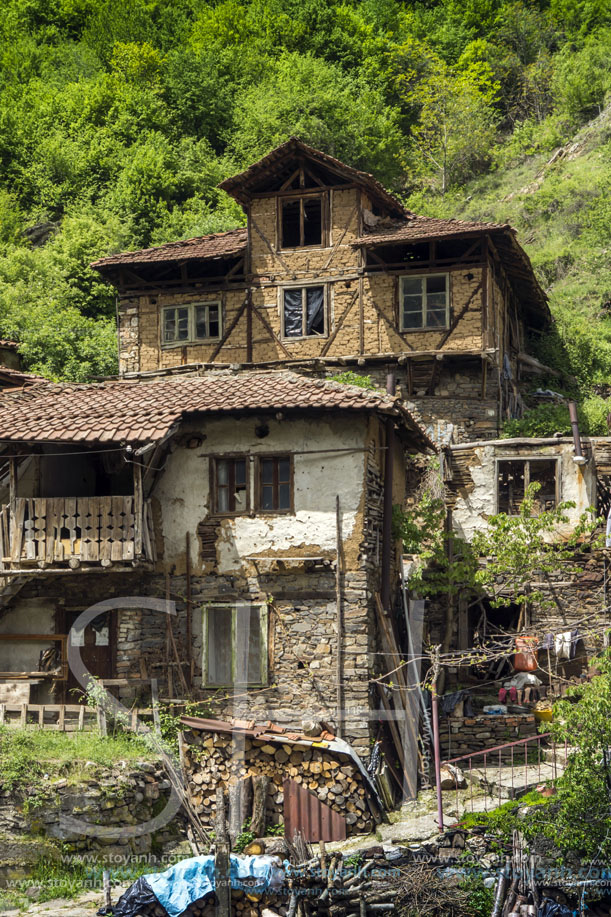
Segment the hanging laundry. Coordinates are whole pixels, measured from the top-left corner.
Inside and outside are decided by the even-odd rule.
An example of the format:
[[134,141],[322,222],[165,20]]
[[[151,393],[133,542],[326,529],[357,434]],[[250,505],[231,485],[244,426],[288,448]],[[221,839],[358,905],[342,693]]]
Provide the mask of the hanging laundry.
[[610,508],[607,519],[606,532],[606,542],[605,540],[606,547],[611,547],[611,508]]
[[554,633],[549,633],[545,635],[545,636],[541,645],[542,649],[548,650],[554,649]]
[[556,635],[555,640],[555,651],[557,660],[570,660],[571,656],[571,643],[572,631],[567,631]]
[[513,666],[516,671],[528,672],[532,672],[538,669],[537,649],[538,645],[538,637],[516,637],[515,642],[516,653],[513,662]]
[[570,657],[572,659],[576,657],[576,652],[577,644],[581,638],[580,632],[577,629],[571,632]]

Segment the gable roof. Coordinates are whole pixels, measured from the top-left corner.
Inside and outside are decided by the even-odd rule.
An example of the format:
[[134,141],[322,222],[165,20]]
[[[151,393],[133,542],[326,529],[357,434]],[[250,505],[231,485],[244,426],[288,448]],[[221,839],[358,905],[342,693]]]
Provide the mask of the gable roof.
[[416,448],[423,451],[435,448],[410,414],[397,399],[384,393],[305,376],[286,371],[249,371],[233,372],[225,370],[152,381],[112,381],[95,384],[63,384],[41,383],[17,392],[0,392],[0,442],[57,442],[90,444],[96,442],[145,443],[164,439],[182,419],[190,415],[209,414],[216,415],[283,410],[292,411],[371,412],[394,417],[411,433]]
[[218,186],[242,204],[246,204],[262,180],[281,173],[285,171],[288,163],[300,157],[316,163],[345,179],[364,188],[374,199],[381,203],[395,216],[405,216],[409,213],[397,198],[385,189],[381,183],[372,175],[349,166],[330,155],[312,147],[295,137],[292,137],[241,172],[221,182]]
[[239,228],[230,231],[168,243],[151,248],[114,254],[100,259],[90,265],[102,273],[107,269],[117,266],[165,262],[179,262],[220,259],[238,255],[246,250],[247,238],[247,228]]

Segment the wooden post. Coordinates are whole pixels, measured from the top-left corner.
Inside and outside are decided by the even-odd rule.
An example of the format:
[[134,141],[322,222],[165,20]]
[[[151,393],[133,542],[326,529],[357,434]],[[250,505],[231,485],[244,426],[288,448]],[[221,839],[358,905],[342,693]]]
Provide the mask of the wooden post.
[[102,737],[107,737],[107,723],[105,711],[102,707],[98,706],[97,709],[97,717],[99,732]]
[[261,775],[256,775],[252,777],[253,789],[253,802],[251,822],[251,830],[257,839],[265,836],[266,820],[266,804],[269,785],[269,777]]
[[186,532],[186,612],[187,618],[186,622],[187,646],[187,657],[189,677],[188,679],[189,687],[193,688],[194,666],[192,640],[192,600],[190,550],[190,533]]
[[158,684],[157,678],[151,678],[151,698],[153,715],[154,727],[155,731],[159,734],[161,734],[160,718],[159,713]]
[[143,535],[143,517],[144,507],[142,477],[142,467],[139,461],[135,460],[133,463],[134,493],[134,557],[138,558],[142,555]]
[[441,646],[435,646],[434,651],[432,685],[432,712],[435,773],[436,793],[438,817],[438,829],[440,833],[444,831],[440,765],[439,715],[438,712],[438,701],[437,686],[440,667],[440,654]]
[[112,906],[111,892],[110,873],[106,868],[103,872],[104,903],[106,908],[111,908]]
[[341,586],[342,558],[342,541],[340,497],[336,494],[336,605],[337,649],[336,670],[337,690],[336,701],[337,709],[336,716],[338,737],[342,738],[344,733],[344,701],[343,678],[343,632],[344,628]]
[[229,841],[227,831],[227,825],[225,817],[224,797],[222,787],[217,787],[216,794],[216,818],[215,822],[216,836],[215,864],[216,892],[217,901],[216,912],[217,917],[231,917],[230,853]]
[[244,823],[251,811],[252,791],[251,777],[246,777],[233,786],[230,786],[228,791],[229,799],[229,831],[231,843],[234,844],[238,836],[242,831]]

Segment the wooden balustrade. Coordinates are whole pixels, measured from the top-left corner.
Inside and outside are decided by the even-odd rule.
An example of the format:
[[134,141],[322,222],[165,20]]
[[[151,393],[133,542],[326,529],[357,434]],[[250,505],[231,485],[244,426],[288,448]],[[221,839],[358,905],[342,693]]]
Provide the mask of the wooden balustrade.
[[54,565],[66,565],[77,568],[81,563],[108,566],[114,563],[130,563],[137,560],[154,560],[150,504],[145,500],[137,510],[136,497],[130,496],[38,498],[19,497],[0,510],[0,531],[1,571],[26,569],[34,564],[43,567]]

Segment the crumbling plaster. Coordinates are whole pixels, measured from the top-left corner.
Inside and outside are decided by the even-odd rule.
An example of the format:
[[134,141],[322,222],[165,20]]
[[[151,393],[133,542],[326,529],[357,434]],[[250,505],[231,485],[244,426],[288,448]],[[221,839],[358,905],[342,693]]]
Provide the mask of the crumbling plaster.
[[561,502],[574,502],[576,506],[567,510],[568,523],[559,527],[558,532],[559,537],[569,536],[583,511],[596,504],[596,472],[591,458],[585,465],[575,464],[573,441],[557,439],[543,445],[523,441],[499,440],[472,446],[473,458],[470,464],[470,472],[473,482],[472,488],[459,490],[453,514],[453,525],[458,534],[469,541],[475,532],[484,528],[489,517],[497,513],[497,462],[504,459],[535,458],[556,458],[558,462],[559,486],[559,497]]
[[[223,574],[243,570],[246,557],[272,552],[279,555],[310,553],[314,545],[318,556],[334,556],[336,545],[336,494],[340,497],[343,545],[346,556],[355,562],[356,544],[351,536],[360,536],[359,518],[362,513],[367,422],[365,417],[343,417],[282,420],[251,416],[240,418],[228,418],[192,423],[181,428],[180,443],[168,457],[164,472],[153,492],[161,508],[164,549],[163,565],[182,573],[185,557],[185,531],[191,532],[191,570],[201,572],[196,531],[202,521],[220,519],[220,532],[217,544],[217,572]],[[211,513],[210,475],[210,456],[242,453],[248,456],[294,453],[294,513],[256,514],[252,511],[243,515],[214,517]],[[188,448],[189,434],[205,437],[202,446]],[[257,437],[255,430],[264,421],[270,432],[263,438]],[[255,464],[250,462],[251,500],[254,494]],[[324,453],[325,449],[356,450]]]

